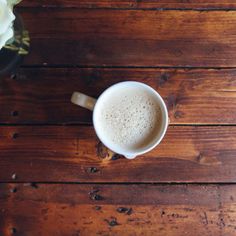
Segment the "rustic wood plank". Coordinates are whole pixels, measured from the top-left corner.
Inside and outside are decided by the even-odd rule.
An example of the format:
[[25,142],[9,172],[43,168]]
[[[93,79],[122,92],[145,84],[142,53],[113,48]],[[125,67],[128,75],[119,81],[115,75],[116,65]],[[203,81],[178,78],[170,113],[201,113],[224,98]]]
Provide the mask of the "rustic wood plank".
[[14,231],[19,235],[29,236],[34,235],[81,235],[151,235],[170,236],[185,235],[202,236],[200,235],[217,236],[224,235],[231,236],[235,235],[236,225],[235,217],[236,215],[236,185],[230,185],[114,185],[81,185],[69,184],[65,185],[45,184],[30,185],[26,184],[9,184],[5,185],[1,184],[0,191],[0,217],[1,221],[0,234],[8,236]]
[[99,142],[92,127],[76,126],[27,126],[23,127],[18,126],[14,127],[2,127],[0,131],[0,181],[26,181],[43,182],[47,181],[56,182],[60,181],[71,182],[149,182],[235,182],[236,178],[236,161],[235,157],[236,151],[236,127],[206,127],[170,126],[164,139],[158,147],[150,152],[131,161],[115,155],[112,160],[108,160],[109,153]]
[[50,8],[46,9],[36,8],[24,9],[21,10],[26,26],[30,33],[31,37],[31,53],[26,59],[26,65],[64,65],[109,66],[149,66],[204,67],[236,67],[236,11],[209,11],[204,12],[194,11],[159,11],[151,10],[147,11],[131,10],[88,10],[68,8]]
[[153,8],[176,9],[208,9],[206,10],[213,9],[236,9],[236,4],[235,0],[194,0],[147,0],[94,0],[49,0],[51,1],[43,0],[24,0],[19,6],[26,7],[65,7],[88,8],[124,8],[133,9],[133,8],[137,9],[141,8],[142,9]]
[[46,123],[50,124],[69,123],[91,123],[92,112],[83,109],[70,103],[70,98],[73,91],[76,90],[86,93],[91,96],[98,97],[106,88],[115,83],[127,80],[135,80],[146,83],[158,91],[165,100],[168,107],[171,124],[236,124],[236,78],[236,69],[222,70],[204,70],[200,69],[196,70],[154,69],[83,69],[69,68],[67,69],[27,69],[21,70],[15,79],[7,78],[4,80],[0,80],[0,123],[5,124],[10,124],[15,123],[19,124]]

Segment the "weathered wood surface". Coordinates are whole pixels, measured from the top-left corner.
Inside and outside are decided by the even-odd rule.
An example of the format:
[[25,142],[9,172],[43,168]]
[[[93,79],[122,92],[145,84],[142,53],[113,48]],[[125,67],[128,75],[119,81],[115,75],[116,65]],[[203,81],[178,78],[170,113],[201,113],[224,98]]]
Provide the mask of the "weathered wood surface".
[[155,235],[163,236],[184,235],[200,236],[204,235],[211,236],[218,236],[223,235],[234,236],[236,231],[236,187],[232,185],[122,185],[81,185],[69,184],[65,185],[61,184],[0,184],[0,234],[5,236],[16,235],[32,236],[33,235],[41,236],[62,235],[78,235],[82,236],[93,235]]
[[[236,66],[236,2],[232,0],[219,1],[215,0],[167,0],[124,0],[88,0],[56,0],[46,1],[24,0],[18,8],[30,33],[31,39],[31,52],[25,61],[25,66],[34,68],[23,68],[16,77],[0,80],[0,180],[0,235],[44,236],[59,235],[112,235],[147,235],[170,236],[182,235],[201,236],[234,236],[236,232],[236,188],[234,184],[236,180],[236,126],[204,126],[211,124],[236,125],[236,88],[235,69],[229,69]],[[120,156],[111,154],[98,140],[91,126],[53,126],[57,124],[91,124],[91,113],[69,103],[71,93],[75,90],[97,97],[104,89],[113,84],[125,80],[135,80],[146,83],[158,91],[164,98],[169,110],[171,125],[163,141],[156,149],[132,161],[127,160]],[[174,69],[174,67],[198,67],[199,69]],[[193,124],[197,126],[173,126],[176,124]],[[172,69],[155,69],[150,67],[172,67]],[[135,67],[136,68],[117,69],[113,67]],[[76,67],[95,67],[82,70]],[[171,183],[166,185],[144,183]],[[160,11],[161,8],[177,10]],[[195,183],[190,186],[183,183]],[[38,68],[42,66],[55,68]],[[96,67],[112,67],[101,69]],[[7,184],[2,182],[15,182]]]
[[171,124],[236,124],[236,69],[220,70],[205,70],[199,69],[195,70],[155,69],[80,69],[76,68],[56,69],[27,69],[21,70],[14,80],[10,77],[0,81],[0,105],[1,109],[0,116],[0,123],[5,124],[25,124],[44,123],[51,124],[72,123],[76,124],[83,123],[91,123],[92,114],[91,112],[70,103],[70,98],[73,91],[77,90],[85,93],[91,96],[98,97],[106,88],[115,83],[128,80],[135,80],[146,83],[158,91],[164,99],[168,107]]
[[236,9],[236,4],[235,0],[187,0],[189,1],[183,0],[123,0],[81,0],[49,0],[51,1],[45,0],[24,0],[20,6],[27,7],[65,7],[88,8],[126,8],[131,9],[136,8],[140,9],[153,8],[176,9],[207,9],[205,10],[214,9]]
[[92,127],[80,126],[17,126],[13,127],[2,127],[0,130],[0,181],[7,181],[64,182],[137,182],[143,183],[164,182],[230,182],[235,183],[236,179],[236,161],[235,157],[236,153],[236,127],[206,127],[170,126],[164,139],[158,147],[150,152],[131,161],[118,156],[112,158],[116,160],[108,160],[108,152],[99,142]]
[[147,11],[133,10],[89,10],[69,8],[50,8],[46,9],[38,8],[25,8],[21,10],[27,30],[28,28],[31,38],[31,53],[26,59],[25,65],[64,65],[97,66],[143,66],[154,67],[158,66],[181,67],[236,67],[236,11],[159,11],[151,10]]

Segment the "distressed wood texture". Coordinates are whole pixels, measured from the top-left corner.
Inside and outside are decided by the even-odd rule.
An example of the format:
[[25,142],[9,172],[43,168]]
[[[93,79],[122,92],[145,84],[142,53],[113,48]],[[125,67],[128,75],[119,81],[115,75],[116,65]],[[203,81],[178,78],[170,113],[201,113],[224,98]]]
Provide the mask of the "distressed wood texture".
[[218,236],[223,235],[234,236],[236,229],[236,186],[230,185],[173,185],[169,186],[157,185],[70,185],[20,184],[13,184],[3,185],[2,183],[0,190],[0,234],[6,236],[10,236],[14,230],[15,235],[33,236],[32,235],[42,236],[61,235],[75,236],[78,235],[82,236],[93,235],[127,235],[131,236],[136,235],[149,235],[168,236],[183,235],[200,236],[204,235],[211,236]]
[[6,181],[63,182],[136,182],[142,183],[165,182],[236,182],[236,161],[235,157],[236,153],[236,127],[206,127],[170,126],[164,139],[160,145],[150,152],[131,161],[116,155],[113,156],[113,160],[109,160],[109,152],[99,142],[92,127],[78,126],[27,126],[23,127],[18,126],[14,127],[2,127],[0,131],[0,181]]
[[25,65],[59,65],[104,66],[144,66],[153,67],[160,66],[183,67],[236,67],[236,11],[160,11],[150,10],[146,11],[134,10],[88,10],[68,8],[25,8],[21,10],[27,30],[28,28],[31,38],[31,53],[26,59]]
[[80,91],[94,97],[98,97],[106,88],[115,83],[127,80],[135,80],[146,83],[158,91],[165,100],[168,107],[171,124],[236,124],[236,70],[232,69],[224,70],[206,70],[198,69],[194,70],[156,69],[84,69],[68,68],[66,69],[27,69],[21,70],[15,79],[9,78],[0,81],[0,105],[1,109],[0,116],[0,123],[12,123],[23,124],[46,123],[50,124],[69,123],[91,123],[92,113],[84,109],[70,103],[70,99],[71,95],[74,90]]
[[65,7],[88,8],[129,8],[127,9],[138,8],[144,9],[147,8],[153,8],[176,9],[232,9],[236,9],[236,4],[235,0],[194,0],[147,0],[101,0],[56,0],[24,0],[21,4],[21,6],[26,7]]

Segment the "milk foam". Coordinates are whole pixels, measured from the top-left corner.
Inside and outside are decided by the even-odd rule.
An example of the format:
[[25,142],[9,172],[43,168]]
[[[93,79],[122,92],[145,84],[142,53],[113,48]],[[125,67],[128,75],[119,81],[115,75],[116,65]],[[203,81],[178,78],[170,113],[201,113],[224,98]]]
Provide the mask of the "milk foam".
[[112,141],[116,145],[122,148],[135,149],[144,147],[149,144],[156,135],[159,130],[161,121],[161,113],[160,108],[155,98],[146,91],[140,90],[140,88],[127,88],[117,94],[111,94],[109,98],[104,102],[99,113],[99,123],[101,129],[108,139]]

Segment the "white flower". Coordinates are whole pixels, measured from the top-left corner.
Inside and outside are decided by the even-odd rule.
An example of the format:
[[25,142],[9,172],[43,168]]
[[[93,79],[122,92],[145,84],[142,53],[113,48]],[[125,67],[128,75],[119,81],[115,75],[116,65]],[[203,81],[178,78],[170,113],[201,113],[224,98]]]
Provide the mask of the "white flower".
[[7,0],[0,0],[0,49],[5,45],[7,41],[13,37],[13,22],[15,19],[15,17],[12,10],[13,6],[12,4],[17,1],[12,1],[12,0],[8,2]]

